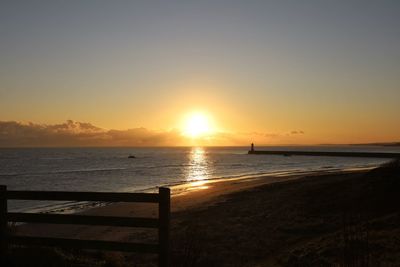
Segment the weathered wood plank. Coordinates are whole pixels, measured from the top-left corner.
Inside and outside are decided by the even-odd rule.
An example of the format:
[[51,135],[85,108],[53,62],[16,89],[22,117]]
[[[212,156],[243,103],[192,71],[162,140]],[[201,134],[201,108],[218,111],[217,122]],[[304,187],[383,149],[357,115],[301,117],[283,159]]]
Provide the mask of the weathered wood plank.
[[2,257],[5,255],[7,248],[7,242],[6,238],[7,234],[7,199],[6,197],[7,187],[3,185],[0,185],[0,257]]
[[112,226],[131,227],[154,228],[158,228],[159,224],[159,220],[156,218],[148,218],[126,217],[102,216],[73,215],[67,214],[48,214],[26,213],[17,213],[9,212],[7,216],[7,221],[20,222],[38,223],[61,224],[72,224],[93,225]]
[[7,190],[7,199],[24,200],[43,200],[66,201],[93,201],[116,202],[140,202],[159,203],[159,195],[155,193],[120,193],[98,192],[77,192],[55,191],[27,191]]
[[170,188],[160,188],[159,191],[160,198],[159,209],[159,218],[160,222],[159,233],[159,267],[168,267],[170,262],[169,256],[170,254],[169,240],[170,224]]

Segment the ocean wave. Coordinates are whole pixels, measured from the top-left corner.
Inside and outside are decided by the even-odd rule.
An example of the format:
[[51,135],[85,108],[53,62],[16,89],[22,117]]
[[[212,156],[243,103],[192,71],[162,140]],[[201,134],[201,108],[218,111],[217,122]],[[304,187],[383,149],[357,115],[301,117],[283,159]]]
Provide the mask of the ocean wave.
[[0,178],[2,176],[25,176],[38,175],[57,174],[74,173],[78,173],[97,172],[107,172],[121,170],[125,170],[129,168],[123,168],[119,167],[117,168],[102,168],[84,169],[66,170],[62,170],[43,172],[36,172],[10,173],[4,173],[0,174]]
[[[94,150],[89,149],[71,150],[58,149],[53,161],[45,162],[50,155],[39,150],[17,150],[12,150],[0,156],[9,158],[0,161],[0,182],[14,189],[67,190],[106,191],[111,190],[115,192],[156,192],[159,186],[173,186],[199,181],[188,178],[206,176],[204,181],[209,181],[243,179],[243,180],[264,177],[294,175],[304,175],[316,172],[328,173],[347,169],[375,167],[384,161],[375,159],[347,159],[315,158],[311,159],[299,157],[271,157],[267,156],[251,157],[244,153],[239,155],[236,153],[238,149],[227,151],[224,147],[223,153],[218,149],[211,149],[201,161],[196,162],[191,160],[187,153],[176,153],[176,150],[156,149],[150,151],[137,149],[131,153],[138,155],[144,155],[135,160],[124,160],[127,150],[102,150],[98,153]],[[43,207],[43,210],[57,209],[66,212],[70,210],[85,209],[86,203],[71,203],[64,206],[54,206],[53,204]],[[31,207],[38,205],[32,202],[26,202],[18,206]],[[63,159],[73,158],[73,161]],[[15,159],[13,155],[20,155]]]
[[39,159],[42,160],[55,161],[62,160],[75,160],[78,158],[72,157],[43,157]]
[[68,170],[64,170],[52,172],[53,173],[74,173],[91,172],[104,172],[120,170],[125,170],[129,168],[118,167],[114,167],[116,168],[100,168],[86,169]]
[[149,166],[142,166],[147,169],[164,168],[169,168],[174,167],[172,168],[179,167],[177,168],[182,167],[190,167],[194,165],[195,164],[188,164],[184,163],[186,164],[167,164],[163,165]]

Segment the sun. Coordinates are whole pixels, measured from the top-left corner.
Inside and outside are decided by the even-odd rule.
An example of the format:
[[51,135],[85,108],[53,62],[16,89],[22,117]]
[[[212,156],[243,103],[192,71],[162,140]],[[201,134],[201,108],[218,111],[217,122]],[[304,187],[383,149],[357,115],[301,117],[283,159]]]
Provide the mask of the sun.
[[212,129],[209,117],[204,114],[205,113],[201,113],[197,112],[199,113],[193,113],[187,116],[185,122],[184,121],[183,131],[184,135],[195,138],[196,137],[200,137],[211,133]]

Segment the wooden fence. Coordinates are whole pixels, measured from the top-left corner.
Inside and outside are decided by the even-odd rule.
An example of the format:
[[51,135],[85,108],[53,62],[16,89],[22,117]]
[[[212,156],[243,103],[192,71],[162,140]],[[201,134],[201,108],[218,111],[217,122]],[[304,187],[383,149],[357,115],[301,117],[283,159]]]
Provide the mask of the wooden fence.
[[[127,252],[154,253],[158,253],[158,266],[163,267],[169,267],[169,237],[170,215],[170,189],[166,188],[159,188],[159,193],[116,193],[94,192],[74,192],[52,191],[17,191],[7,190],[6,186],[0,185],[0,248],[3,253],[7,250],[9,244],[29,246],[52,246],[68,248],[121,251]],[[91,225],[114,226],[149,228],[158,228],[158,244],[152,244],[108,241],[75,239],[11,235],[7,229],[8,222],[48,223],[53,224],[68,224]],[[64,201],[91,201],[114,202],[135,202],[158,203],[159,218],[121,217],[55,214],[25,213],[7,212],[7,200],[41,200]]]

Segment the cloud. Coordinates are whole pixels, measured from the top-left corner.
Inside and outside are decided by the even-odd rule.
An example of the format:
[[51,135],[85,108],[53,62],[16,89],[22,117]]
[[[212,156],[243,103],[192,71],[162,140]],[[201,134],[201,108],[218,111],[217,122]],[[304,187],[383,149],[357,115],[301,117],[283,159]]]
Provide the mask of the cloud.
[[161,132],[153,131],[143,128],[139,128],[124,130],[108,130],[97,127],[89,123],[76,122],[69,120],[64,123],[51,125],[28,123],[22,123],[14,121],[0,121],[0,147],[26,147],[53,146],[156,146],[175,145],[180,137],[178,131],[167,131]]
[[300,131],[294,130],[295,131],[291,131],[290,134],[293,135],[300,135],[304,134],[304,131]]
[[[82,133],[86,134],[103,132],[104,130],[93,125],[89,123],[75,122],[71,120],[67,120],[64,124],[60,124],[41,126],[46,128],[51,131],[59,133]],[[31,124],[29,125],[33,125],[35,124]]]
[[13,121],[0,121],[0,147],[78,147],[101,146],[166,146],[189,145],[247,145],[252,142],[259,144],[273,144],[292,141],[290,137],[304,134],[304,131],[292,131],[288,133],[243,132],[239,133],[231,132],[216,132],[209,136],[205,136],[199,139],[193,140],[185,136],[177,129],[162,131],[156,131],[141,127],[126,130],[104,129],[95,126],[89,123],[77,122],[69,120],[64,123],[58,124],[37,124],[30,122],[24,123]]

